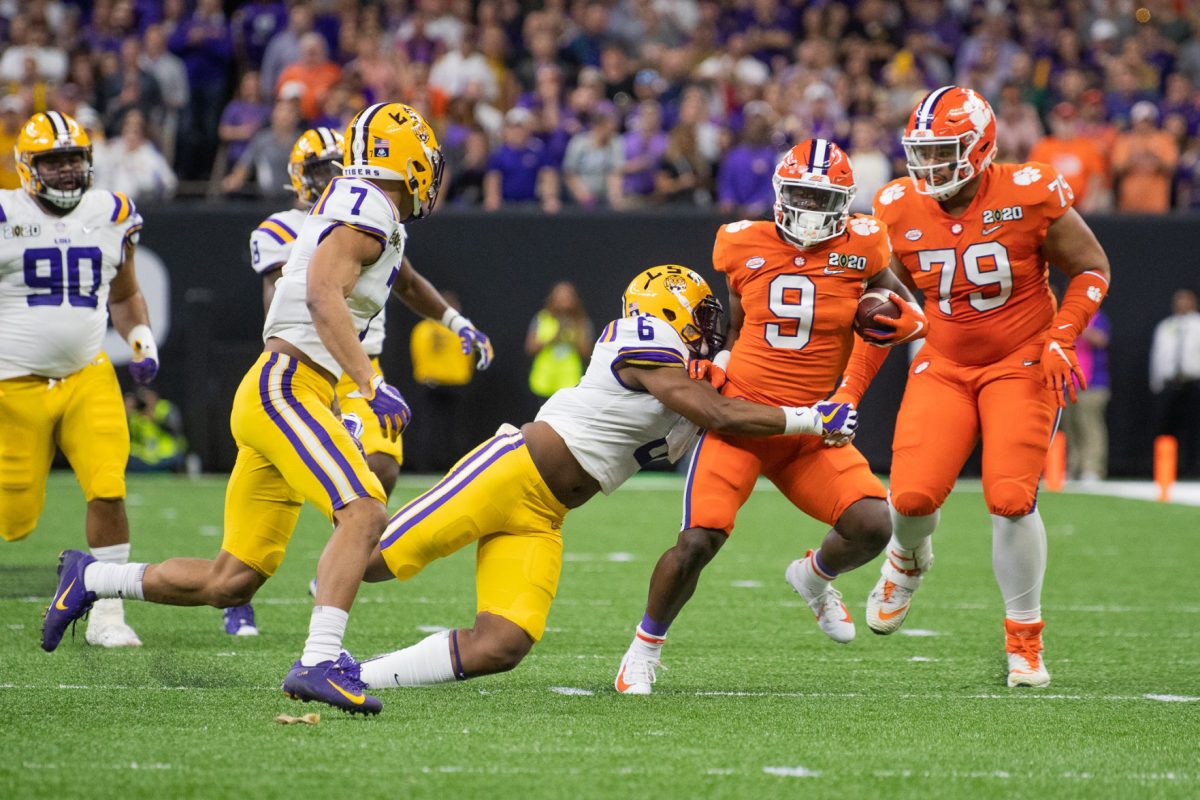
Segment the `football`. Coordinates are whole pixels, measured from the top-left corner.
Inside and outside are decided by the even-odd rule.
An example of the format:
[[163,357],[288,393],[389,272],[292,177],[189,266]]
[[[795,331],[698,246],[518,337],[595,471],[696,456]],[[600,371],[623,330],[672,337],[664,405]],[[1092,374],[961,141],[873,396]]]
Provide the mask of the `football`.
[[872,290],[864,293],[859,300],[855,316],[854,324],[855,330],[861,333],[865,331],[881,333],[891,333],[877,324],[873,318],[880,315],[894,319],[900,315],[900,310],[896,303],[890,299],[887,291],[881,290]]

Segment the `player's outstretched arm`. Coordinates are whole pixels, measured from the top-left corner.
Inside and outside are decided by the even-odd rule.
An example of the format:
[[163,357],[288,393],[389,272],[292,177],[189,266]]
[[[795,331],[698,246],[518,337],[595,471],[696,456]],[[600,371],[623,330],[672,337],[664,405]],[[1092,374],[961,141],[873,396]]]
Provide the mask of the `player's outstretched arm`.
[[1108,292],[1111,276],[1111,270],[1106,254],[1085,221],[1073,208],[1050,224],[1041,251],[1048,261],[1069,276],[1070,280],[1057,313],[1051,324],[1041,359],[1046,387],[1054,391],[1060,407],[1077,400],[1076,384],[1081,389],[1086,389],[1086,382],[1075,353],[1074,343],[1087,327]]
[[702,428],[728,434],[752,436],[766,436],[784,434],[835,435],[852,437],[857,425],[857,412],[847,404],[823,403],[813,407],[777,407],[723,397],[706,382],[690,379],[686,370],[675,367],[645,367],[625,366],[618,370],[622,381],[632,389],[644,389],[664,405]]
[[157,346],[149,325],[148,309],[137,280],[134,262],[134,244],[126,243],[120,268],[110,285],[109,310],[113,326],[130,345],[134,357],[129,367],[131,376],[139,383],[149,383],[156,376],[159,364]]
[[391,290],[409,309],[424,317],[437,320],[460,337],[464,355],[475,349],[478,355],[476,366],[482,370],[491,365],[494,354],[489,337],[474,326],[472,322],[457,310],[451,307],[433,284],[417,272],[407,257],[403,257],[399,274]]

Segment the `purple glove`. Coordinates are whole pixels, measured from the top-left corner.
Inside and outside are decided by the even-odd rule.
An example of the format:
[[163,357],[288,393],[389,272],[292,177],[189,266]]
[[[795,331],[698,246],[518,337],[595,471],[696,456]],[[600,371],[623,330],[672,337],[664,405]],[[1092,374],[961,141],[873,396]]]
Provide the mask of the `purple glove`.
[[376,414],[385,433],[392,441],[396,440],[402,430],[408,425],[411,418],[411,410],[398,390],[385,382],[383,376],[375,375],[371,383],[372,395],[368,397],[360,391],[356,391],[347,396],[365,398],[371,408]]
[[147,384],[154,380],[157,374],[159,366],[156,359],[147,357],[139,361],[133,361],[129,363],[129,372],[134,381],[140,384]]
[[486,370],[493,360],[494,351],[489,339],[486,334],[472,326],[467,326],[458,331],[464,354],[469,354],[474,350],[479,351],[476,365],[479,370]]
[[858,426],[858,410],[850,403],[820,402],[812,406],[820,416],[823,440],[828,446],[841,447],[847,445],[853,440]]

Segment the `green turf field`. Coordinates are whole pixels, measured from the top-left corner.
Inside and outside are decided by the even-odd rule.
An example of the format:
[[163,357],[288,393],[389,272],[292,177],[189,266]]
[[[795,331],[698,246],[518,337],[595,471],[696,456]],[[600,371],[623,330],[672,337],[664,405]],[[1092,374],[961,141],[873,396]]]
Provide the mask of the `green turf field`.
[[[681,505],[678,486],[645,479],[573,513],[566,527],[566,565],[546,637],[514,673],[439,688],[383,691],[384,713],[369,720],[324,708],[318,727],[276,725],[276,713],[321,710],[284,699],[277,687],[304,640],[310,601],[305,589],[327,530],[319,515],[306,510],[285,564],[256,600],[262,637],[236,640],[222,633],[220,611],[127,604],[129,619],[146,643],[139,651],[102,651],[68,638],[53,655],[38,649],[41,610],[53,591],[57,551],[82,542],[82,498],[70,475],[54,475],[40,528],[24,543],[0,546],[0,797],[229,798],[317,797],[472,798],[702,797],[1193,798],[1200,796],[1200,602],[1195,575],[1200,509],[1094,497],[1043,495],[1041,506],[1049,531],[1051,560],[1044,598],[1050,689],[1005,689],[1001,605],[990,570],[990,535],[980,493],[961,491],[945,506],[935,569],[916,598],[903,635],[876,638],[862,623],[862,605],[878,571],[875,565],[838,580],[859,625],[859,639],[844,647],[827,640],[782,577],[785,566],[824,533],[770,491],[756,494],[671,633],[654,696],[618,697],[612,688],[613,673],[643,610],[647,580],[658,554],[673,542]],[[365,587],[352,615],[347,644],[361,658],[413,642],[430,626],[461,626],[473,618],[472,554],[460,553],[409,582]],[[214,555],[220,542],[224,481],[132,478],[129,501],[135,559]],[[406,482],[394,499],[408,498],[420,487]]]

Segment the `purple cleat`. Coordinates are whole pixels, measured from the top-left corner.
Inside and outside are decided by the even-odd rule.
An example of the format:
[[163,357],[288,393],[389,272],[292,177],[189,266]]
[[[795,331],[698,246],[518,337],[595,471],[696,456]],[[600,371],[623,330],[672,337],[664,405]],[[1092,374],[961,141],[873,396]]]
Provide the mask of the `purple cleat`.
[[322,702],[349,712],[370,715],[378,714],[383,708],[380,699],[365,693],[366,685],[360,678],[360,665],[344,650],[334,662],[325,661],[311,667],[305,666],[298,660],[285,678],[281,687],[284,694],[295,700]]
[[65,550],[60,555],[58,571],[59,580],[53,601],[46,611],[42,629],[42,648],[48,652],[55,651],[68,627],[89,612],[97,598],[96,593],[85,590],[84,581],[84,569],[96,560],[92,555],[76,550]]
[[229,635],[244,636],[256,636],[260,634],[255,622],[254,610],[251,604],[247,604],[223,609],[224,631]]

